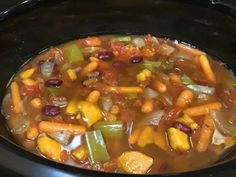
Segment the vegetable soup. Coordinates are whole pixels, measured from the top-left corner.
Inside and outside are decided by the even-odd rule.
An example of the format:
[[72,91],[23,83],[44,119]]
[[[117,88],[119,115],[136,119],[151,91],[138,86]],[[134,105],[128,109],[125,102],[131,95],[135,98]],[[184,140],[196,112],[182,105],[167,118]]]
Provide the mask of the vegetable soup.
[[56,47],[52,47],[36,56],[21,68],[15,75],[9,84],[2,105],[2,114],[6,117],[7,126],[18,144],[31,152],[54,161],[87,169],[110,172],[138,174],[155,174],[188,171],[204,168],[218,161],[235,146],[236,138],[236,79],[232,71],[225,68],[224,63],[214,60],[204,52],[181,43],[167,39],[160,38],[149,35],[115,35],[93,36],[69,42]]

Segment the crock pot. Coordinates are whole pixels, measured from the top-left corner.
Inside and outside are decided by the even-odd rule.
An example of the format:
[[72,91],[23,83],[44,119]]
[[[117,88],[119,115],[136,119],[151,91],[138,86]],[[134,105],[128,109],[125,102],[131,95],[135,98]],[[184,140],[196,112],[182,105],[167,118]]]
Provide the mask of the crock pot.
[[[50,46],[56,45],[69,40],[90,35],[109,34],[119,33],[126,34],[145,34],[150,33],[162,37],[166,37],[190,44],[206,52],[210,55],[223,60],[230,68],[234,70],[236,66],[235,52],[236,50],[236,11],[233,1],[208,1],[192,0],[191,2],[187,0],[145,0],[122,0],[118,1],[100,0],[74,0],[69,1],[55,0],[33,0],[19,1],[5,1],[8,7],[1,6],[0,23],[0,100],[2,100],[7,83],[11,77],[22,64],[31,57]],[[65,165],[45,159],[28,152],[15,144],[5,125],[5,119],[1,114],[0,119],[0,166],[1,172],[10,172],[5,174],[20,176],[31,176],[35,177],[48,176],[52,177],[57,176],[79,176],[83,177],[96,176],[118,176],[122,177],[135,175],[126,175],[91,171]],[[207,168],[195,171],[175,174],[165,174],[165,176],[175,176],[214,177],[232,177],[236,176],[236,150],[217,163]]]

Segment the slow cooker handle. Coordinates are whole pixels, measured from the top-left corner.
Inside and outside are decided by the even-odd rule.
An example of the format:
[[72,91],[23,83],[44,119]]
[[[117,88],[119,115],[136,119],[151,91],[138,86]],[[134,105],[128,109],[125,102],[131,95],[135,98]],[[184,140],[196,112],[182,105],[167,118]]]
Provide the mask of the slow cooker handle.
[[230,8],[234,10],[236,10],[236,1],[234,0],[211,0],[209,1],[213,4],[217,4],[225,6]]

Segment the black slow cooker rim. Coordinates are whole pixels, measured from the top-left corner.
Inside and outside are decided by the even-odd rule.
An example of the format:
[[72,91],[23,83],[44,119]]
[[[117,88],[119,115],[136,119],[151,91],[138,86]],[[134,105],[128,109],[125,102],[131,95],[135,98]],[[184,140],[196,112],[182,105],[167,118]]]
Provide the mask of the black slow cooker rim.
[[[62,173],[68,173],[68,171],[71,175],[92,176],[124,176],[125,175],[123,174],[116,173],[102,172],[91,170],[84,169],[72,166],[66,165],[49,160],[45,158],[40,157],[29,152],[9,141],[0,135],[0,146],[5,150],[12,153],[29,161],[35,162],[44,166],[49,167],[52,169],[56,169],[60,171],[62,171]],[[9,20],[10,20],[20,13],[24,13],[22,12],[25,11],[30,8],[35,8],[38,6],[42,5],[44,3],[50,3],[55,0],[37,0],[35,1],[26,1],[25,3],[21,3],[4,11],[4,12],[0,13],[0,21],[3,22]],[[197,173],[199,174],[204,173],[204,174],[208,173],[209,175],[213,173],[215,173],[219,170],[223,170],[227,168],[229,163],[234,161],[235,163],[235,157],[234,159],[230,159],[222,163],[217,164],[213,164],[213,165],[205,168],[193,171],[170,174],[166,174],[152,175],[154,174],[146,175],[139,175],[140,176],[173,176],[177,175],[186,176],[191,176]],[[236,17],[235,14],[235,10],[233,10],[228,7],[224,7],[220,6],[215,9],[218,10],[223,13],[228,12],[228,16]],[[201,3],[197,0],[194,3],[201,6],[209,7],[213,4],[207,3]],[[176,0],[184,3],[188,3],[187,1],[183,0]],[[137,176],[137,175],[127,174],[125,174],[127,176]],[[6,166],[4,166],[7,168],[12,169]]]

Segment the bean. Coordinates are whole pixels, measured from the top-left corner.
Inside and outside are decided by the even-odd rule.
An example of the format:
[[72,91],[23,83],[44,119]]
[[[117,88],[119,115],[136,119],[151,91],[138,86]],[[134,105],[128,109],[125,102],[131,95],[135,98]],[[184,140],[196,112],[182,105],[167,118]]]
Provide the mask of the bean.
[[119,61],[117,60],[112,62],[112,66],[116,69],[122,69],[124,67],[125,63],[123,61]]
[[46,81],[45,84],[46,87],[52,87],[50,86],[57,87],[58,87],[64,82],[60,79],[50,79]]
[[111,58],[115,55],[110,51],[101,51],[103,52],[99,52],[98,55],[98,59],[103,60],[108,60],[113,59]]
[[186,125],[179,122],[174,122],[173,127],[174,127],[188,134],[191,134],[192,130],[191,128]]
[[46,105],[43,109],[42,112],[47,116],[55,116],[60,114],[60,108],[57,106],[50,105]]
[[139,63],[143,61],[143,58],[139,56],[133,56],[133,58],[132,56],[130,60],[131,62],[132,63]]

